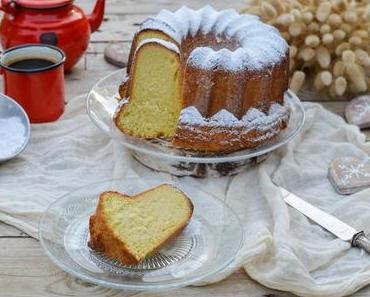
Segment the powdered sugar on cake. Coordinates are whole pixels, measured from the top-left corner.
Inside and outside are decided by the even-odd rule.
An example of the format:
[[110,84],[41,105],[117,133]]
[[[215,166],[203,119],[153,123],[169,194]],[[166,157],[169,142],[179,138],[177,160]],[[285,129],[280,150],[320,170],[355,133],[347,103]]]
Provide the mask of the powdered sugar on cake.
[[288,123],[290,111],[287,107],[276,103],[271,105],[268,113],[266,114],[252,107],[239,121],[232,113],[224,109],[209,118],[204,118],[197,109],[193,105],[182,110],[178,122],[178,128],[175,136],[181,141],[181,135],[187,135],[189,143],[193,143],[212,144],[213,136],[217,134],[217,144],[228,149],[235,147],[240,147],[240,143],[248,143],[254,146],[263,143],[276,137],[283,128]]
[[263,68],[280,62],[285,57],[288,50],[288,45],[275,28],[260,21],[258,17],[250,15],[239,15],[236,11],[231,9],[217,12],[211,6],[207,6],[197,11],[184,7],[175,12],[171,12],[167,10],[162,10],[156,17],[145,21],[139,30],[151,29],[160,30],[173,38],[179,45],[189,34],[193,36],[199,33],[206,34],[212,32],[219,38],[223,36],[229,39],[237,40],[240,47],[233,51],[225,49],[215,50],[209,47],[202,47],[194,49],[188,59],[188,63],[195,67],[206,69],[211,69],[215,68],[236,71],[247,69],[259,70]]
[[141,24],[139,32],[147,29],[158,30],[162,31],[168,35],[173,37],[176,42],[180,42],[182,38],[181,34],[173,29],[172,27],[165,22],[157,18],[148,18]]
[[190,106],[182,110],[178,122],[179,125],[190,126],[195,127],[222,128],[228,129],[232,128],[236,128],[257,129],[264,130],[271,127],[275,123],[279,121],[286,121],[289,116],[288,108],[277,103],[271,105],[268,115],[255,108],[249,109],[247,113],[239,120],[230,112],[224,109],[221,110],[211,117],[207,119],[202,116],[196,107]]
[[180,52],[179,48],[174,43],[166,41],[161,39],[155,38],[149,38],[151,39],[146,39],[139,43],[139,44],[136,50],[137,51],[144,45],[146,44],[153,43],[159,44],[168,49],[179,54]]

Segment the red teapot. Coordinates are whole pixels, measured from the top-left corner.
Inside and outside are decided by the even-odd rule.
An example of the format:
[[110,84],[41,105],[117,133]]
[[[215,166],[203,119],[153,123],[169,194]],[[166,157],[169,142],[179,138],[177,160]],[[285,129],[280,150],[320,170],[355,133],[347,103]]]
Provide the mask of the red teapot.
[[80,7],[73,5],[73,0],[1,0],[1,4],[0,9],[5,12],[0,24],[0,36],[3,50],[13,46],[28,43],[41,43],[53,45],[62,49],[66,55],[65,70],[70,70],[78,61],[87,49],[89,42],[91,33],[97,30],[103,21],[105,4],[105,0],[97,0],[92,14],[86,16]]

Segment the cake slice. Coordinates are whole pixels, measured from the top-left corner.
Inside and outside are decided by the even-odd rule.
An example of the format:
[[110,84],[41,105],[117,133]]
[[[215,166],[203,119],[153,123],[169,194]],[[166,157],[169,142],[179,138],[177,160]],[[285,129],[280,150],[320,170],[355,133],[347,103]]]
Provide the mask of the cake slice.
[[116,126],[125,133],[133,136],[149,138],[163,137],[170,138],[174,136],[176,131],[177,123],[182,107],[181,94],[182,96],[181,83],[180,62],[179,49],[175,44],[159,39],[147,39],[140,43],[135,53],[135,62],[131,68],[129,81],[122,85],[120,92],[122,96],[125,92],[130,92],[129,102],[122,107],[115,118]]
[[129,265],[137,264],[160,249],[163,245],[181,233],[188,223],[192,215],[193,210],[193,206],[190,200],[185,194],[175,187],[167,184],[163,184],[134,196],[129,196],[116,192],[105,192],[101,194],[98,203],[96,213],[90,217],[90,240],[89,245],[92,249],[103,252],[108,257],[119,261],[124,264]]

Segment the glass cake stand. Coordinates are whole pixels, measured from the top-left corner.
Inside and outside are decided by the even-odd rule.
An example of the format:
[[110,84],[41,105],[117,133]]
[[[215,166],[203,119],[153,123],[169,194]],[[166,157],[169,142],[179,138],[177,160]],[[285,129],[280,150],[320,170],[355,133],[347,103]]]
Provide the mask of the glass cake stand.
[[[181,181],[174,184],[171,180],[158,179],[146,181],[130,178],[119,180],[112,180],[90,185],[65,195],[49,206],[41,219],[39,229],[39,236],[42,247],[51,260],[63,270],[79,278],[96,284],[118,289],[133,290],[161,290],[190,285],[223,270],[233,261],[241,247],[243,240],[243,229],[236,213],[223,202],[211,194],[187,185]],[[88,247],[89,235],[89,218],[95,211],[99,195],[105,191],[117,191],[131,195],[141,192],[156,185],[169,182],[175,185],[187,194],[193,202],[194,212],[189,224],[179,236],[164,247],[157,253],[136,266],[126,266],[110,259]]]
[[247,149],[225,154],[208,154],[175,148],[167,141],[159,139],[151,140],[139,139],[123,134],[114,124],[113,117],[119,105],[118,96],[118,87],[124,75],[126,69],[121,69],[110,74],[102,79],[92,88],[87,97],[87,112],[94,124],[113,139],[120,142],[125,147],[130,150],[133,157],[141,163],[150,168],[159,171],[167,172],[179,176],[183,176],[190,175],[199,177],[214,176],[226,176],[236,174],[266,159],[271,152],[291,141],[298,133],[303,126],[305,117],[303,107],[300,101],[294,93],[289,90],[285,93],[285,101],[290,111],[290,116],[288,127],[284,130],[280,132],[276,138],[253,149]]

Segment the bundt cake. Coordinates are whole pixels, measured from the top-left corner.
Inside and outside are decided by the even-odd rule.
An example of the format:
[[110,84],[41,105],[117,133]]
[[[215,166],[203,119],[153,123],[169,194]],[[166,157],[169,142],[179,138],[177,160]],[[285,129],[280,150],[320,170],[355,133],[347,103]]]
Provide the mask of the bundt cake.
[[124,264],[129,265],[137,264],[160,249],[166,243],[180,233],[186,226],[192,216],[193,206],[189,198],[182,192],[173,186],[164,184],[134,196],[129,196],[121,194],[117,192],[105,192],[101,194],[99,200],[95,214],[90,217],[90,237],[89,246],[93,249],[102,252],[108,257],[119,261]]
[[173,145],[177,147],[207,152],[230,152],[246,148],[252,148],[273,138],[288,124],[289,112],[284,105],[284,93],[287,89],[288,81],[288,61],[289,47],[275,28],[261,22],[255,15],[240,15],[234,10],[215,11],[210,5],[196,11],[183,7],[175,12],[163,10],[155,17],[145,20],[134,37],[129,58],[126,77],[120,88],[120,95],[124,100],[115,116],[116,126],[126,134],[137,137],[150,138],[162,137],[171,140]]

